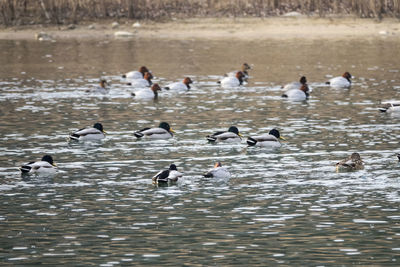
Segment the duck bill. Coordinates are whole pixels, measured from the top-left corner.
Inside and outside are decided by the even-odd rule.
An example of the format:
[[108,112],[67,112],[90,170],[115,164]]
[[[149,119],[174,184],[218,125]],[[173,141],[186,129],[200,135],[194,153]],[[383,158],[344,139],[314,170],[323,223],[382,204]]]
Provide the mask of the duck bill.
[[175,133],[175,131],[171,128],[170,127],[170,132]]
[[107,134],[107,132],[103,130],[102,132],[105,134]]
[[52,166],[57,167],[57,164],[55,163],[53,163]]
[[240,133],[238,133],[238,136],[243,137],[245,137]]
[[286,138],[285,138],[281,136],[280,135],[279,139],[287,141],[286,140]]

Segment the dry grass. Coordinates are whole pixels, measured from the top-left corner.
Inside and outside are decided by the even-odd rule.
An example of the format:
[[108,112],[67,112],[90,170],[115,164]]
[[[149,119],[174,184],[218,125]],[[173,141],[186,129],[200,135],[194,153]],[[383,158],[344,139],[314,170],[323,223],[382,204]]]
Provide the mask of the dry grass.
[[104,19],[117,19],[122,18],[135,19],[162,20],[176,18],[211,17],[265,17],[281,15],[292,11],[296,11],[308,15],[324,16],[329,15],[346,15],[353,14],[363,18],[400,17],[400,0],[0,0],[0,22],[6,26],[13,25],[36,24],[61,24],[78,23],[85,20]]

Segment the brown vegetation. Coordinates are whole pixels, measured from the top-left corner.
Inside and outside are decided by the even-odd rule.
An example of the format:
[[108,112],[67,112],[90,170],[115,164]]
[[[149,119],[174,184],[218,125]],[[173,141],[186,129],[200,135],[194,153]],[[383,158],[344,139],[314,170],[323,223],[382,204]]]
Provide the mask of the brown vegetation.
[[0,0],[0,22],[6,26],[13,25],[36,24],[44,23],[51,24],[62,24],[77,23],[84,20],[108,19],[117,19],[121,18],[159,20],[177,18],[210,17],[265,17],[281,15],[292,11],[296,11],[306,15],[324,16],[329,15],[347,15],[352,14],[364,18],[400,17],[400,0]]

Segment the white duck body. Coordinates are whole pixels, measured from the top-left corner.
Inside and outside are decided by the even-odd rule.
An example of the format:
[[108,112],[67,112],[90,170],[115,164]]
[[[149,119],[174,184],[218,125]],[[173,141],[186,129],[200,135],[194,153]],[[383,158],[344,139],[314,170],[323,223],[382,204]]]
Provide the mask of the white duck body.
[[216,167],[208,171],[204,176],[206,177],[210,177],[218,179],[227,179],[231,177],[231,175],[227,168],[222,166],[220,167]]
[[97,123],[93,126],[95,127],[88,128],[84,128],[77,131],[69,135],[70,140],[88,141],[95,140],[100,140],[105,138],[105,136],[102,125],[98,123]]
[[273,148],[277,148],[281,147],[281,142],[280,144],[279,139],[274,136],[270,134],[266,134],[258,136],[253,136],[250,138],[256,140],[255,146],[266,147]]
[[28,174],[47,175],[51,175],[56,173],[57,171],[56,167],[55,167],[48,162],[46,161],[39,161],[31,163],[25,165],[22,167],[21,168],[25,167],[30,167]]
[[151,86],[151,84],[148,80],[141,78],[137,79],[135,79],[131,81],[130,81],[129,85],[135,88],[140,88],[147,87]]
[[125,76],[127,79],[143,79],[143,74],[141,72],[137,71],[133,71],[126,73]]
[[179,91],[183,92],[184,91],[188,91],[189,89],[187,85],[182,82],[175,82],[173,83],[168,85],[169,90],[174,91]]
[[293,89],[286,91],[284,95],[286,95],[288,99],[292,100],[293,101],[303,101],[307,99],[307,96],[305,92],[299,89]]
[[223,78],[220,83],[223,88],[238,87],[241,85],[239,79],[234,76],[230,76]]
[[386,102],[382,103],[383,106],[378,109],[382,112],[391,113],[397,114],[395,115],[400,114],[400,101],[396,101],[392,102]]
[[286,84],[283,88],[283,90],[287,91],[295,89],[299,89],[298,90],[302,87],[303,84],[299,82],[291,82],[293,83]]
[[329,80],[331,88],[332,87],[339,88],[343,88],[350,87],[351,85],[351,84],[346,78],[342,77],[336,77]]
[[135,98],[138,99],[148,99],[148,100],[156,98],[156,96],[154,92],[149,88],[144,88],[137,91],[135,91]]
[[173,135],[169,132],[166,130],[162,128],[152,128],[139,132],[142,134],[144,138],[153,139],[168,139],[173,137]]

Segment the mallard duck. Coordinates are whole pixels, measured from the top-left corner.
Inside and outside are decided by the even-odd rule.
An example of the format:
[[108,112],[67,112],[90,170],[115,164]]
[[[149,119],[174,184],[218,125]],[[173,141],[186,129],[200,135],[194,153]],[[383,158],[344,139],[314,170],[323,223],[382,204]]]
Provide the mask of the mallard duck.
[[191,88],[190,86],[193,82],[190,77],[185,77],[182,82],[177,82],[170,84],[163,89],[174,91],[187,91]]
[[179,178],[181,178],[183,174],[180,171],[179,173],[175,164],[171,164],[169,168],[170,169],[160,171],[153,177],[152,178],[153,183],[156,184],[160,185],[161,184],[167,184],[173,182],[177,182]]
[[151,88],[144,88],[134,93],[132,93],[132,97],[133,96],[137,99],[157,99],[158,97],[158,91],[161,91],[161,87],[156,83],[157,84],[153,84]]
[[170,126],[167,122],[161,122],[158,127],[159,128],[145,128],[141,130],[134,132],[135,137],[139,139],[143,137],[151,139],[168,139],[173,137],[174,132]]
[[400,112],[400,101],[396,101],[392,102],[386,102],[382,103],[382,106],[378,109],[382,112],[391,113],[395,113]]
[[225,75],[225,76],[230,77],[235,77],[237,73],[237,72],[241,71],[244,74],[243,79],[243,80],[247,80],[249,77],[248,70],[252,69],[251,68],[251,66],[249,64],[245,63],[243,63],[240,70],[233,71],[226,74]]
[[221,162],[217,162],[216,164],[215,162],[214,168],[210,170],[206,173],[205,172],[204,177],[211,178],[223,179],[224,178],[230,178],[230,173],[226,167],[222,167],[222,166]]
[[349,72],[345,72],[342,76],[336,77],[329,80],[329,81],[325,83],[328,84],[332,87],[339,88],[346,88],[351,86],[351,80],[352,76]]
[[140,79],[144,78],[144,74],[147,72],[150,72],[147,67],[143,66],[142,65],[139,69],[139,71],[132,71],[127,73],[123,75],[122,74],[122,78],[135,79]]
[[92,126],[94,127],[87,128],[83,128],[71,134],[70,133],[69,139],[78,141],[78,140],[82,141],[91,140],[99,140],[105,138],[105,132],[103,129],[103,125],[100,123],[96,123]]
[[34,162],[30,162],[27,164],[20,167],[21,174],[29,174],[48,175],[55,174],[57,170],[56,168],[56,164],[54,163],[53,159],[50,155],[46,155],[42,157],[41,161]]
[[294,82],[287,84],[282,88],[286,91],[294,89],[299,89],[303,86],[301,85],[305,85],[307,84],[307,80],[305,76],[302,76],[299,81],[300,82]]
[[229,76],[224,78],[220,81],[217,83],[220,83],[223,88],[237,87],[241,85],[242,85],[244,76],[243,72],[239,71],[234,75],[236,76],[233,77]]
[[286,92],[281,96],[290,100],[295,101],[302,101],[306,100],[309,96],[308,91],[309,93],[309,89],[307,85],[305,84],[301,86],[300,89],[291,89]]
[[150,80],[154,77],[153,76],[150,72],[146,72],[143,78],[135,79],[130,82],[129,82],[126,84],[135,88],[139,88],[148,87],[152,85],[152,81]]
[[216,142],[240,142],[241,140],[242,135],[240,133],[237,127],[233,126],[232,126],[227,130],[229,131],[223,131],[217,132],[211,135],[209,135],[206,137],[208,141],[213,143]]
[[268,134],[266,134],[259,136],[248,137],[247,142],[248,145],[251,146],[274,147],[278,147],[282,146],[278,139],[285,140],[281,135],[280,137],[280,132],[275,129],[271,129]]
[[361,159],[360,154],[355,152],[356,153],[352,153],[352,155],[341,161],[337,163],[336,164],[336,169],[337,171],[344,170],[346,171],[359,170],[363,169],[363,162]]

